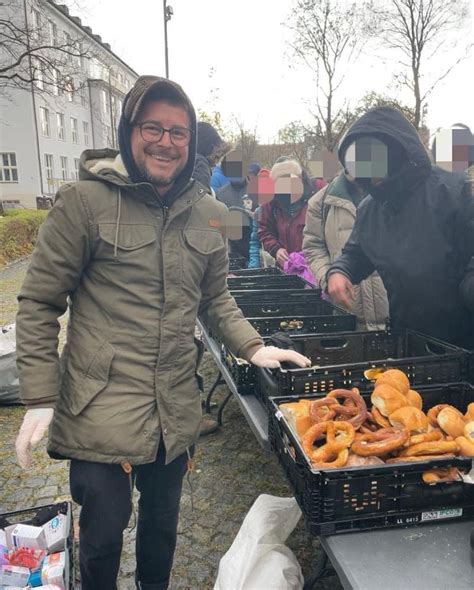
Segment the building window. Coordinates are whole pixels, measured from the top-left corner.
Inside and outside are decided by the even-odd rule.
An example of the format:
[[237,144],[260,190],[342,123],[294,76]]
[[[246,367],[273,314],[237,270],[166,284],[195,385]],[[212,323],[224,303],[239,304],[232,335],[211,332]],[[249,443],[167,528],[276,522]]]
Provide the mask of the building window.
[[0,182],[18,182],[18,172],[16,158],[16,153],[0,153]]
[[105,114],[109,115],[110,113],[110,107],[108,95],[106,91],[105,90],[101,90],[101,94],[102,110]]
[[56,46],[59,44],[58,33],[57,24],[50,20],[49,19],[48,23],[50,42],[51,46]]
[[51,184],[54,178],[54,162],[53,155],[51,154],[45,154],[46,179],[48,180],[48,184]]
[[84,107],[87,107],[87,99],[86,88],[83,84],[79,89],[79,93],[81,101],[81,105]]
[[34,71],[34,75],[36,79],[36,85],[38,89],[43,90],[44,90],[44,75],[41,62],[38,60],[36,60],[36,67]]
[[71,123],[72,139],[73,143],[79,143],[78,132],[78,122],[76,118],[71,117]]
[[32,36],[37,39],[40,35],[41,29],[41,16],[39,10],[32,8]]
[[61,168],[61,176],[64,181],[68,181],[68,158],[65,156],[60,156]]
[[84,139],[84,143],[86,146],[89,145],[89,124],[87,121],[83,121],[83,129]]
[[57,112],[56,115],[56,119],[58,135],[58,139],[64,141],[66,140],[64,114]]
[[59,73],[58,69],[54,68],[52,68],[52,72],[53,90],[53,94],[57,96],[59,95]]
[[74,168],[73,179],[74,177],[77,181],[79,178],[79,170],[80,160],[79,158],[75,158],[74,161]]
[[46,137],[50,137],[50,122],[49,109],[48,109],[44,107],[40,107],[40,116],[42,135]]

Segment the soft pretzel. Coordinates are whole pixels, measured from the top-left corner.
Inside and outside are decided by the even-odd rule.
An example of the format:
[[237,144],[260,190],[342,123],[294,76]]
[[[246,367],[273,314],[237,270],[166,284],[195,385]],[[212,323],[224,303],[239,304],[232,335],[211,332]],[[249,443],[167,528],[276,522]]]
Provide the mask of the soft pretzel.
[[402,456],[402,455],[388,459],[385,461],[387,464],[391,464],[407,462],[412,462],[431,461],[437,459],[450,459],[454,458],[455,454],[441,454],[437,455],[429,455],[407,456]]
[[[339,422],[328,421],[315,424],[305,433],[301,440],[303,450],[310,459],[312,464],[320,466],[336,463],[339,464],[331,466],[340,466],[339,462],[345,458],[343,465],[347,459],[348,455],[341,454],[341,451],[348,448],[354,439],[355,431],[353,426],[347,422]],[[313,445],[315,441],[324,438],[326,435],[326,443],[315,449]]]
[[327,397],[312,401],[309,412],[312,420],[314,423],[318,423],[327,421],[333,419],[336,415],[335,406],[339,405],[336,399],[331,398]]
[[455,441],[437,440],[439,441],[425,442],[411,445],[405,449],[400,453],[400,456],[434,455],[438,455],[446,453],[457,453],[459,450],[459,444]]
[[467,410],[464,416],[467,422],[474,421],[474,402],[473,402],[468,405]]
[[353,425],[357,430],[366,419],[368,410],[365,401],[360,394],[357,389],[350,390],[342,389],[337,389],[332,391],[328,394],[327,398],[339,400],[340,399],[344,400],[342,407],[336,408],[336,412],[337,416],[342,418]]
[[454,481],[459,478],[459,473],[457,467],[447,467],[445,468],[439,468],[427,471],[422,473],[422,478],[425,483],[436,483]]
[[357,434],[351,448],[354,453],[363,456],[380,456],[401,448],[409,439],[409,432],[405,429],[398,430],[394,428],[384,428],[375,432],[367,434]]
[[443,433],[439,429],[435,429],[426,433],[418,434],[410,436],[409,446],[412,446],[421,443],[427,442],[431,442],[441,440],[444,438]]

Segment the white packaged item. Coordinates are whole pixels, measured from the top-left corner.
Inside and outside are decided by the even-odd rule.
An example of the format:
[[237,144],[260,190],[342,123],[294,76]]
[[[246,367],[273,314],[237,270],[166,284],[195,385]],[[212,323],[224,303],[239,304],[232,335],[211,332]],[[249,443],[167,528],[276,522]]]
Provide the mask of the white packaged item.
[[43,528],[46,544],[46,549],[50,552],[58,552],[65,549],[67,537],[69,532],[68,527],[69,525],[67,516],[60,513],[44,525]]
[[30,570],[24,567],[8,565],[2,565],[0,572],[0,586],[16,586],[22,588],[26,588],[30,575]]
[[0,528],[0,545],[7,546],[7,540],[6,534],[4,530]]
[[41,574],[41,580],[44,585],[57,585],[61,590],[65,590],[66,586],[66,582],[68,575],[68,567],[66,552],[62,551],[63,552],[54,553],[46,556],[43,563]]
[[22,524],[17,524],[11,534],[11,538],[12,548],[14,549],[22,547],[34,549],[46,549],[46,542],[43,528],[30,525]]

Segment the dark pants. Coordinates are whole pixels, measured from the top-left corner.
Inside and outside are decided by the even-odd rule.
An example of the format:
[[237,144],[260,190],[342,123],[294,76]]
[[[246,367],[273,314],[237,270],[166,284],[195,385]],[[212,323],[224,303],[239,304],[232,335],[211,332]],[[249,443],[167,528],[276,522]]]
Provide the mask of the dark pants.
[[[128,523],[131,513],[130,477],[123,470],[121,465],[72,460],[70,467],[70,483],[72,499],[82,506],[80,517],[80,563],[82,590],[115,590],[123,541],[123,532]],[[168,586],[176,543],[179,508],[183,480],[187,466],[187,454],[182,455],[168,465],[164,465],[165,447],[161,443],[156,462],[134,467],[132,476],[140,493],[136,537],[136,558],[137,562],[136,579],[144,590],[165,590]]]

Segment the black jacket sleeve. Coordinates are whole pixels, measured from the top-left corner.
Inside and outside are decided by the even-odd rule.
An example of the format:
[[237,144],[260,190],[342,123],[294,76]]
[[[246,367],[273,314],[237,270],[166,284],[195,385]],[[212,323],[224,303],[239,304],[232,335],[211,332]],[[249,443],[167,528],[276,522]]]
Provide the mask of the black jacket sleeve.
[[200,154],[196,154],[196,158],[195,163],[193,174],[193,178],[202,184],[208,189],[210,188],[211,173],[211,169],[209,164],[206,158]]
[[359,233],[357,218],[351,234],[343,249],[341,254],[335,261],[327,272],[326,279],[334,272],[340,272],[344,274],[351,280],[352,284],[358,284],[372,274],[375,270],[374,266],[365,254],[359,242],[358,231]]

